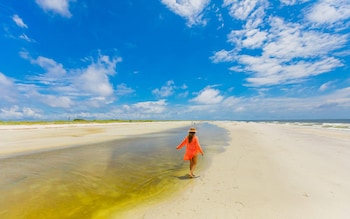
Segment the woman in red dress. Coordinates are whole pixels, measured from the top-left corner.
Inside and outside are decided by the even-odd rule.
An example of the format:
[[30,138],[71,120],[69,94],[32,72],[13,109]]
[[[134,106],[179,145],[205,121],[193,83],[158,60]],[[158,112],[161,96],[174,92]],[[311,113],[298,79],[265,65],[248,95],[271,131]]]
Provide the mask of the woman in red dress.
[[194,172],[197,162],[198,153],[202,153],[200,154],[204,155],[204,153],[200,145],[198,137],[195,135],[196,131],[197,130],[193,127],[187,132],[189,132],[188,134],[180,144],[176,147],[178,150],[182,148],[182,147],[186,145],[186,151],[184,156],[184,160],[189,160],[190,162],[190,174],[189,172],[190,177],[194,177],[195,176],[193,172]]

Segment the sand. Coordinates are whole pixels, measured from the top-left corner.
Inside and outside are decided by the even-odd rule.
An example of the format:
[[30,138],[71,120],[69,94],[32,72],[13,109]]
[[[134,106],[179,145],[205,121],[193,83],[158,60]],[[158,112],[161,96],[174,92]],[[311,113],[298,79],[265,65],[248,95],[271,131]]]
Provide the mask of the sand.
[[134,136],[159,132],[163,131],[165,129],[169,129],[181,127],[190,127],[192,123],[188,121],[176,121],[172,122],[128,122],[124,123],[120,122],[116,123],[98,123],[76,124],[64,124],[12,125],[4,125],[0,126],[0,158],[16,156],[22,154],[32,153],[60,148],[71,147],[94,143],[98,143],[111,140],[127,138]]
[[337,130],[278,124],[267,124],[236,122],[216,122],[214,123],[229,130],[232,140],[224,153],[215,156],[210,167],[200,173],[200,177],[194,180],[193,184],[179,195],[158,205],[145,210],[139,218],[153,219],[160,218],[245,218],[250,219],[299,218],[350,218],[350,131]]
[[[319,128],[286,124],[231,122],[211,122],[228,130],[230,134],[231,139],[223,152],[210,157],[211,162],[207,168],[200,168],[206,165],[207,159],[200,160],[198,171],[200,177],[191,180],[185,188],[173,196],[159,203],[135,209],[127,214],[126,218],[147,218],[151,219],[164,218],[262,218],[350,218],[350,130]],[[0,126],[0,157],[14,156],[20,154],[103,141],[162,131],[165,128],[189,127],[191,122],[154,122],[146,123],[99,124],[36,126]],[[204,156],[211,156],[208,152]]]

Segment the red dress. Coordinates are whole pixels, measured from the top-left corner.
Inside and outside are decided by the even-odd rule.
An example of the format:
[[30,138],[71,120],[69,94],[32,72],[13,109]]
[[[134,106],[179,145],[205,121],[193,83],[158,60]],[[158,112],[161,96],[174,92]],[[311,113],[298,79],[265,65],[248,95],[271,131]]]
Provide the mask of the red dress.
[[184,156],[184,160],[189,160],[198,153],[203,153],[202,149],[199,143],[199,140],[197,136],[193,136],[191,143],[189,143],[188,136],[186,136],[182,142],[175,148],[179,149],[182,148],[185,144],[186,146],[186,151]]

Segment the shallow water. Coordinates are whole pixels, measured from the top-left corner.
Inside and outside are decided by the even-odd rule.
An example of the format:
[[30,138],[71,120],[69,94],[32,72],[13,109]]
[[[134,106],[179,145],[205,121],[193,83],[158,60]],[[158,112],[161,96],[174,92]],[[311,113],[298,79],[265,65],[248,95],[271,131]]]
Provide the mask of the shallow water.
[[[169,130],[159,133],[150,134],[131,139],[118,140],[83,146],[4,159],[0,160],[0,218],[4,219],[35,218],[43,218],[47,219],[56,218],[105,218],[146,202],[155,202],[188,181],[186,176],[188,165],[182,159],[185,150],[176,151],[175,147],[186,135],[187,130],[182,128]],[[199,139],[207,157],[223,150],[227,137],[225,130],[206,123],[202,123],[197,125]],[[209,163],[209,158],[198,164],[204,166],[204,162]]]

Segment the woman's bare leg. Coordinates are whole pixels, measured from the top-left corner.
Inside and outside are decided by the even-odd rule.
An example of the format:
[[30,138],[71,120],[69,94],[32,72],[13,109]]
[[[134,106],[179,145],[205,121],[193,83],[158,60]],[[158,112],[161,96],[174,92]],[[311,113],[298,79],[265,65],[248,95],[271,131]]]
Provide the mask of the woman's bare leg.
[[188,161],[190,161],[190,167],[189,165],[190,172],[189,174],[192,178],[193,176],[192,172],[193,164],[193,158],[192,158]]
[[190,176],[193,177],[194,175],[194,173],[193,173],[196,167],[197,161],[197,157],[199,156],[195,155],[190,159]]

